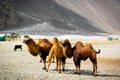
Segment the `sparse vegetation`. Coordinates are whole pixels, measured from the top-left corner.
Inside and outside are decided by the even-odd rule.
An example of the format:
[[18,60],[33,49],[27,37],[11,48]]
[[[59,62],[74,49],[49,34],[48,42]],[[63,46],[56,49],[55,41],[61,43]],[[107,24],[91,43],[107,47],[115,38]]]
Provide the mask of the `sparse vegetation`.
[[14,33],[10,33],[12,34],[6,34],[7,41],[14,41],[18,39],[19,38],[21,38],[20,34]]

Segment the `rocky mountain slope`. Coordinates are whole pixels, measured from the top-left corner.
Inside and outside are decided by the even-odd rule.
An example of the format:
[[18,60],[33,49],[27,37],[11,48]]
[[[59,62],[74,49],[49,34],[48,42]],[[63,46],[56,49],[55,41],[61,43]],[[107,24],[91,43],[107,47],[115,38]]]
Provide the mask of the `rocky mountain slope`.
[[17,26],[19,26],[19,18],[16,13],[16,10],[14,4],[11,0],[0,0],[0,29],[9,28],[10,27],[11,28]]
[[[102,33],[109,33],[116,34],[120,34],[120,11],[120,0],[79,0],[12,0],[12,2],[16,5],[14,5],[16,10],[16,14],[14,18],[17,19],[20,18],[20,22],[19,26],[15,27],[11,27],[11,25],[9,28],[7,27],[2,28],[1,33],[6,32],[15,32],[23,34],[40,34],[44,35],[51,34],[51,35],[58,34],[72,34],[91,35],[95,34],[94,35]],[[16,20],[14,21],[16,24]],[[1,24],[0,26],[1,28]]]

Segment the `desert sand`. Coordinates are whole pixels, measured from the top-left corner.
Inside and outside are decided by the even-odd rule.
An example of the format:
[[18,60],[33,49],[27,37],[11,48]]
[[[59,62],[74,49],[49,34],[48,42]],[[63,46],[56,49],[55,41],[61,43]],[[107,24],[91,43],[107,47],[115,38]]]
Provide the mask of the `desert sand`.
[[[51,63],[50,67],[48,72],[47,72],[44,70],[42,70],[43,65],[44,64],[39,62],[39,56],[35,57],[29,54],[26,48],[26,45],[21,42],[0,42],[0,80],[119,80],[120,78],[120,53],[119,55],[120,49],[120,43],[105,44],[98,45],[94,45],[94,47],[96,50],[101,49],[101,53],[99,54],[97,54],[98,62],[98,68],[97,75],[95,78],[92,74],[92,68],[93,68],[92,64],[89,60],[83,61],[81,63],[81,75],[75,74],[74,75],[75,69],[75,65],[74,67],[73,59],[68,59],[66,60],[65,71],[60,73],[60,75],[55,69],[55,63]],[[14,45],[16,44],[20,44],[23,46],[23,50],[21,52],[19,49],[16,51],[14,51]]]

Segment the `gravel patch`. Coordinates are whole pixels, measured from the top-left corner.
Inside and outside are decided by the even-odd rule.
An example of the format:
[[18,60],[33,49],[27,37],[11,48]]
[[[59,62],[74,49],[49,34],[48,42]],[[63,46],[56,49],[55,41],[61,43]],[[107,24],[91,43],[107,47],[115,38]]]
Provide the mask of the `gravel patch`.
[[[14,52],[14,44],[16,44],[16,42],[0,42],[0,76],[0,80],[119,80],[120,78],[120,59],[119,57],[107,57],[107,55],[103,55],[104,51],[108,52],[110,51],[103,50],[102,53],[97,55],[98,57],[98,72],[96,77],[92,76],[92,68],[93,68],[92,64],[89,60],[89,59],[85,61],[82,61],[81,66],[81,75],[74,74],[75,70],[75,65],[74,67],[73,59],[67,59],[65,67],[66,70],[60,74],[55,69],[55,63],[51,63],[50,67],[48,72],[47,72],[44,70],[42,70],[43,65],[44,64],[39,62],[39,56],[35,57],[34,57],[28,53],[27,49],[26,51],[26,46],[24,44],[20,43],[18,43],[23,45],[23,49],[22,51],[18,50]],[[96,49],[102,47],[100,46],[94,46]],[[114,54],[112,53],[108,55],[112,55],[111,56]],[[114,43],[113,46],[114,47],[115,47]],[[104,47],[103,45],[102,48]],[[112,47],[111,45],[110,47]],[[116,51],[115,52],[116,54]],[[101,55],[103,56],[100,56]]]

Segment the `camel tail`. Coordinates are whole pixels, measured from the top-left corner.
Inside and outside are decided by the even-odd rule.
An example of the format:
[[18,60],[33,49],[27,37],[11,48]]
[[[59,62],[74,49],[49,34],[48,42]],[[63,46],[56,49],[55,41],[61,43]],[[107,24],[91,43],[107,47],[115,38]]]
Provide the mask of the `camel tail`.
[[99,48],[98,52],[96,51],[97,54],[101,54],[99,53],[101,52]]

